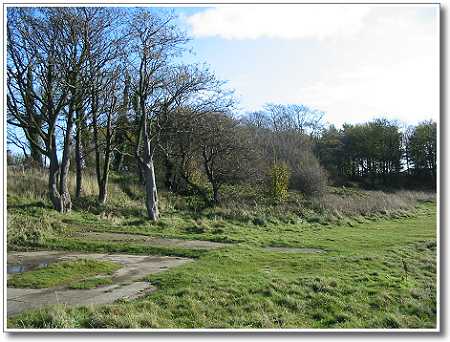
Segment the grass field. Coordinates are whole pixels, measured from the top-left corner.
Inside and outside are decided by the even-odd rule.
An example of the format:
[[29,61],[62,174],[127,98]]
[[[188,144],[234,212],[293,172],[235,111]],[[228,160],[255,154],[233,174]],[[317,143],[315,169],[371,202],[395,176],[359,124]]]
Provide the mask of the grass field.
[[[141,299],[100,306],[76,307],[55,306],[23,313],[8,319],[8,327],[27,328],[430,328],[436,327],[436,205],[432,200],[419,200],[410,206],[353,215],[317,209],[299,202],[299,211],[261,204],[252,210],[246,208],[233,212],[229,207],[192,210],[188,199],[165,197],[161,222],[154,224],[147,222],[141,215],[144,209],[138,198],[111,203],[104,207],[87,207],[88,201],[68,215],[58,214],[48,207],[45,200],[30,196],[18,196],[12,191],[8,195],[8,249],[21,250],[40,248],[189,256],[196,261],[149,277],[150,282],[158,287],[157,291]],[[151,247],[137,243],[94,241],[76,238],[74,234],[85,231],[134,233],[158,237],[219,241],[228,243],[225,248],[210,251],[170,247]],[[267,250],[268,246],[322,249],[324,253],[295,253]],[[334,191],[333,196],[348,196]],[[371,196],[361,192],[356,196]],[[183,200],[183,205],[172,204]]]

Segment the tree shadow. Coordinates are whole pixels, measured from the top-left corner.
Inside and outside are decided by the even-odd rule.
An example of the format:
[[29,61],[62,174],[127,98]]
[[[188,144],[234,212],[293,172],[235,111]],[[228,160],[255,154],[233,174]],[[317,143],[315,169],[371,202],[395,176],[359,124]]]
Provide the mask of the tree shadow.
[[144,224],[148,222],[149,221],[144,218],[140,218],[142,219],[137,219],[130,221],[127,222],[122,225],[126,226],[139,226]]
[[52,207],[48,204],[45,203],[41,201],[35,201],[37,202],[33,202],[25,204],[11,204],[7,203],[7,209],[30,209],[37,208],[52,209]]
[[123,177],[121,177],[114,180],[115,183],[118,184],[122,191],[132,200],[137,200],[141,198],[142,197],[138,194],[137,194],[132,190],[131,185],[136,185],[136,181],[132,179]]
[[81,212],[82,211],[87,212],[94,215],[101,215],[117,217],[130,218],[139,218],[144,216],[144,209],[140,207],[133,207],[121,206],[116,203],[112,205],[98,203],[96,196],[89,196],[87,197],[79,198],[73,200],[73,210]]

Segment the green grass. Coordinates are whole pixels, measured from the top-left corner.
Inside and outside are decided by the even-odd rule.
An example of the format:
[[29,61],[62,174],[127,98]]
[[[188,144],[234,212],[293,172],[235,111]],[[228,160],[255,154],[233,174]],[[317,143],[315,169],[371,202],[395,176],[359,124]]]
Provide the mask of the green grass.
[[[382,219],[340,226],[302,225],[275,225],[258,240],[251,238],[246,242],[206,253],[193,262],[148,278],[159,290],[143,299],[130,302],[95,307],[63,308],[57,306],[21,314],[8,320],[8,327],[56,328],[60,327],[91,328],[305,328],[432,328],[436,326],[436,226],[435,207],[427,203],[412,217],[397,219]],[[284,241],[286,245],[322,248],[328,252],[324,254],[300,254],[268,252],[261,248],[262,242],[269,242],[269,235],[273,241]],[[404,269],[403,262],[407,264],[408,274]],[[255,227],[248,227],[245,232],[250,232]],[[298,238],[292,242],[293,235]]]
[[105,285],[111,285],[112,283],[112,278],[110,277],[94,277],[90,278],[84,279],[78,282],[73,283],[68,286],[71,289],[90,289]]
[[[97,205],[92,193],[74,204],[75,210],[68,214],[60,214],[50,208],[46,200],[37,196],[20,196],[12,190],[8,194],[8,250],[49,249],[113,253],[152,254],[194,257],[195,261],[148,277],[159,289],[142,299],[99,306],[66,307],[58,305],[23,313],[8,319],[8,327],[23,328],[381,328],[436,328],[436,205],[431,194],[404,192],[389,194],[351,189],[330,189],[330,196],[322,206],[291,191],[285,203],[275,205],[251,187],[226,187],[223,195],[224,205],[214,208],[203,207],[197,198],[177,196],[161,192],[161,220],[155,224],[146,220],[141,189],[134,184],[115,182],[113,177],[110,199],[106,205]],[[108,242],[77,238],[76,233],[89,231],[140,234],[156,237],[227,242],[227,246],[218,250],[199,250],[165,246],[151,246],[133,242]],[[264,250],[265,246],[316,248],[326,250],[321,254],[282,253]]]
[[110,274],[120,268],[121,265],[113,262],[105,261],[100,261],[88,259],[80,259],[82,260],[68,261],[64,261],[51,264],[48,267],[13,275],[8,281],[8,287],[31,288],[47,288],[61,285],[65,285],[73,282],[77,282],[91,276],[103,274]]

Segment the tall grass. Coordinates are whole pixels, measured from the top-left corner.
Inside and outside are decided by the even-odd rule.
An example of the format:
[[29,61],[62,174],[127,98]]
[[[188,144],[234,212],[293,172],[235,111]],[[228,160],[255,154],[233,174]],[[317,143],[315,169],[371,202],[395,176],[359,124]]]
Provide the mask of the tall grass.
[[[46,169],[38,168],[13,168],[9,167],[7,171],[7,192],[10,194],[15,194],[25,198],[43,201],[47,200],[48,186],[48,172]],[[83,195],[88,196],[98,195],[98,186],[94,175],[87,173],[83,177]],[[75,192],[75,174],[70,172],[68,181],[70,191],[73,195]]]
[[15,195],[33,200],[41,201],[47,199],[48,183],[48,174],[46,170],[42,169],[22,169],[9,167],[7,170],[7,194],[11,195]]
[[365,216],[375,214],[389,214],[394,211],[403,210],[412,210],[421,202],[430,202],[435,200],[435,194],[419,191],[411,191],[401,190],[394,193],[387,193],[380,191],[372,191],[356,192],[345,195],[333,193],[327,193],[316,203],[321,209],[348,216],[361,215]]
[[[48,187],[48,172],[46,169],[38,168],[15,168],[9,167],[7,171],[7,194],[15,195],[32,200],[43,201],[47,201]],[[98,186],[95,174],[89,172],[83,173],[82,186],[82,197],[93,197],[98,195]],[[109,182],[108,187],[108,193],[117,197],[118,196],[125,195],[119,186],[119,185],[113,182]],[[76,179],[75,173],[71,172],[69,175],[68,179],[69,191],[73,197],[75,193]],[[132,191],[137,192],[136,186],[132,183],[131,187],[133,187]]]
[[[299,217],[319,215],[352,216],[389,215],[398,211],[413,210],[420,202],[435,201],[435,194],[421,191],[408,191],[404,190],[388,193],[381,191],[366,191],[347,188],[330,188],[320,196],[312,199],[306,198],[299,192],[290,191],[285,202],[274,201],[268,189],[262,186],[240,184],[236,186],[224,186],[222,192],[222,203],[218,206],[212,208],[201,198],[197,196],[183,196],[161,191],[159,195],[161,213],[185,212],[195,216],[217,216],[223,219],[236,220],[250,222],[256,219],[268,219],[275,218],[285,222],[294,220]],[[108,188],[108,200],[106,205],[98,205],[96,199],[98,188],[95,175],[87,172],[83,177],[83,189],[82,198],[75,202],[75,209],[88,211],[114,221],[120,217],[144,216],[144,195],[142,187],[137,180],[132,177],[127,177],[112,175]],[[47,202],[47,171],[40,169],[20,169],[8,168],[7,185],[8,194],[24,199]],[[70,173],[69,184],[72,194],[75,194],[75,175]]]

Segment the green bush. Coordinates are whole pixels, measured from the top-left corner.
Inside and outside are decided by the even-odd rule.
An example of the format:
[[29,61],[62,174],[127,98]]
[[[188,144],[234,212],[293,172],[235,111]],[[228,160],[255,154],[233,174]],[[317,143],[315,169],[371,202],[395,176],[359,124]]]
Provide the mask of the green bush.
[[271,179],[272,177],[272,194],[274,199],[278,202],[282,202],[286,200],[288,195],[288,187],[290,174],[288,166],[283,163],[275,164],[272,168]]

